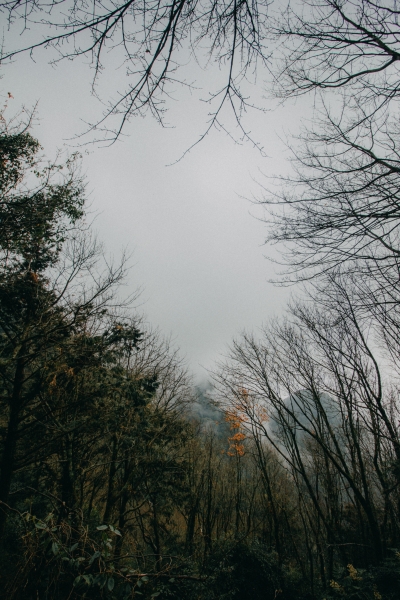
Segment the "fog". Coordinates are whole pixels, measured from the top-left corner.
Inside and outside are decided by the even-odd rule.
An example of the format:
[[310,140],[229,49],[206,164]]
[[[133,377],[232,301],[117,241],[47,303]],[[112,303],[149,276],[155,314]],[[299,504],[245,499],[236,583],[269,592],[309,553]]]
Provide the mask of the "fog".
[[[264,156],[250,142],[236,143],[224,132],[214,130],[179,161],[180,156],[204,133],[210,107],[201,100],[208,85],[219,77],[217,69],[195,73],[199,90],[195,93],[180,89],[170,102],[166,119],[170,126],[162,127],[151,117],[131,119],[120,140],[107,147],[88,143],[89,137],[74,137],[85,130],[85,122],[92,122],[101,116],[102,105],[91,93],[91,71],[84,61],[63,61],[54,67],[47,63],[51,54],[41,51],[34,55],[35,61],[23,54],[2,69],[2,89],[4,99],[9,91],[13,95],[4,116],[9,117],[23,105],[29,109],[37,103],[33,132],[42,145],[47,156],[53,159],[58,149],[69,152],[80,150],[86,179],[90,212],[95,219],[94,226],[109,253],[116,258],[125,247],[131,255],[131,268],[126,286],[126,293],[141,290],[135,308],[179,346],[198,383],[207,379],[207,371],[225,351],[230,341],[244,329],[255,330],[272,315],[282,312],[291,290],[275,287],[270,281],[277,269],[265,256],[279,257],[279,250],[265,247],[264,242],[266,231],[262,209],[250,200],[263,197],[261,185],[270,185],[268,178],[287,169],[289,153],[282,139],[298,130],[300,119],[312,109],[303,101],[281,107],[261,97],[264,89],[260,85],[256,90],[268,112],[250,111],[244,118],[244,125],[264,148]],[[108,71],[101,79],[100,97],[116,89],[125,76],[122,72]],[[225,121],[231,132],[239,139],[235,125],[227,112]]]

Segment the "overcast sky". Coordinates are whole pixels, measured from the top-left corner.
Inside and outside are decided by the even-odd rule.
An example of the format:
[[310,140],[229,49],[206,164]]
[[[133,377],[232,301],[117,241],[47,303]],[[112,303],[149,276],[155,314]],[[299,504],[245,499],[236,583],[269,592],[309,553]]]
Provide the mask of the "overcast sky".
[[[205,369],[211,368],[233,338],[243,330],[256,330],[273,315],[281,313],[291,292],[268,283],[275,269],[264,257],[271,251],[264,246],[265,225],[257,219],[263,212],[249,201],[249,197],[262,195],[258,182],[267,184],[262,173],[269,176],[284,171],[288,155],[280,136],[297,131],[299,122],[309,109],[304,101],[277,108],[271,103],[265,102],[272,110],[264,114],[255,111],[247,115],[245,124],[265,149],[267,156],[263,158],[251,144],[236,145],[222,132],[213,132],[178,163],[170,166],[203,132],[209,107],[187,91],[177,90],[167,118],[172,128],[161,128],[151,117],[133,119],[126,129],[124,139],[109,147],[86,146],[83,160],[83,169],[87,176],[89,197],[94,212],[98,215],[95,226],[108,251],[116,256],[127,246],[132,253],[132,267],[128,283],[128,290],[142,289],[138,310],[146,315],[149,322],[174,339],[199,382],[207,377]],[[48,64],[49,52],[35,54],[36,62],[23,55],[2,70],[2,93],[11,92],[14,98],[9,113],[23,105],[30,107],[36,102],[38,119],[33,131],[49,156],[54,156],[56,149],[75,142],[66,141],[84,129],[83,121],[92,121],[101,114],[101,105],[90,93],[90,70],[83,61],[63,62],[55,68]],[[123,81],[123,73],[111,73],[104,75],[101,86],[103,94]],[[207,78],[218,78],[215,68],[213,73],[198,72],[199,87],[207,85]],[[206,95],[199,90],[197,98]],[[257,93],[262,93],[261,83]]]

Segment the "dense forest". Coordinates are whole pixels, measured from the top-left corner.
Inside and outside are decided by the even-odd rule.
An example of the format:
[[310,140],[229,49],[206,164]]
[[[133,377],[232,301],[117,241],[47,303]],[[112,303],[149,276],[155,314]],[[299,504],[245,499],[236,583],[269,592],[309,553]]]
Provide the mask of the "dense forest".
[[[146,106],[158,113],[157,94],[166,91],[173,52],[193,33],[193,46],[206,40],[231,71],[223,102],[247,104],[238,87],[238,77],[267,57],[266,42],[279,46],[274,92],[280,99],[312,92],[320,100],[318,116],[293,146],[293,174],[264,192],[268,241],[279,245],[283,271],[276,281],[299,286],[284,315],[266,324],[259,334],[244,333],[231,344],[228,355],[215,368],[208,388],[196,388],[176,348],[135,312],[135,298],[124,296],[124,282],[129,275],[127,259],[112,262],[88,223],[86,192],[78,154],[50,162],[22,116],[10,121],[0,116],[0,596],[9,600],[147,599],[225,600],[393,600],[400,595],[400,260],[399,31],[397,2],[323,0],[311,4],[301,1],[278,14],[268,13],[269,2],[174,2],[105,3],[74,2],[67,20],[44,42],[50,46],[75,35],[75,56],[90,51],[78,46],[80,32],[92,33],[90,49],[99,57],[108,36],[120,34],[131,63],[144,60],[130,48],[135,44],[152,57],[122,105],[109,109],[126,118]],[[48,28],[59,3],[25,2],[1,2],[12,23],[48,9]],[[242,71],[235,75],[236,55],[241,54]],[[143,29],[135,25],[145,13]]]

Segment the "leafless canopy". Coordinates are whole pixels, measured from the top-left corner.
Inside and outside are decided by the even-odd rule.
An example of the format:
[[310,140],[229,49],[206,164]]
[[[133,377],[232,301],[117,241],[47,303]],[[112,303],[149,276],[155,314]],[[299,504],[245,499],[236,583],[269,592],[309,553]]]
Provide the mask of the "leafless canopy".
[[219,88],[211,90],[207,99],[213,106],[208,126],[222,125],[219,119],[222,107],[226,104],[230,105],[239,124],[242,113],[252,102],[246,97],[243,84],[250,75],[253,79],[258,71],[264,77],[266,65],[274,75],[274,93],[281,97],[302,94],[314,89],[352,88],[358,98],[386,103],[398,95],[399,25],[396,1],[376,2],[369,0],[321,0],[317,3],[299,0],[286,6],[286,2],[263,0],[147,0],[143,2],[106,0],[100,2],[79,0],[6,0],[0,3],[0,9],[7,18],[11,35],[22,28],[29,31],[29,37],[20,37],[21,45],[13,46],[6,40],[2,61],[26,51],[32,52],[42,47],[55,47],[61,58],[90,57],[94,71],[93,84],[97,82],[100,72],[107,67],[107,54],[112,50],[126,70],[129,85],[107,104],[103,119],[93,126],[101,129],[108,116],[118,115],[118,125],[108,133],[109,140],[119,136],[128,117],[149,111],[162,123],[165,109],[165,101],[178,85],[191,86],[192,82],[181,76],[178,69],[192,60],[217,62],[224,74]]
[[100,2],[79,0],[69,1],[24,0],[0,2],[0,7],[7,16],[10,29],[13,33],[22,22],[25,29],[44,32],[44,37],[22,47],[3,49],[3,63],[21,52],[35,52],[41,47],[54,47],[58,52],[58,59],[89,56],[94,71],[93,82],[94,87],[107,60],[106,55],[112,50],[124,66],[129,83],[126,89],[118,93],[117,98],[108,103],[102,120],[92,125],[101,131],[107,117],[118,115],[118,125],[106,134],[107,139],[113,140],[119,136],[127,120],[134,115],[143,114],[148,110],[162,124],[165,107],[165,98],[171,94],[177,86],[192,86],[192,82],[180,76],[177,68],[189,60],[205,59],[218,62],[225,73],[225,82],[207,98],[214,104],[207,130],[220,123],[218,118],[225,103],[231,106],[238,121],[248,102],[241,90],[243,80],[258,61],[265,63],[266,55],[264,44],[268,2],[233,0],[151,0],[140,3],[133,1],[105,0]]
[[275,88],[277,94],[283,97],[300,95],[312,90],[315,94],[316,114],[311,125],[306,126],[295,144],[290,143],[293,153],[294,174],[282,179],[276,194],[269,189],[264,199],[270,210],[270,241],[286,244],[287,253],[282,261],[285,267],[286,280],[306,279],[340,270],[363,273],[364,277],[379,279],[382,290],[387,283],[387,276],[398,278],[399,234],[399,133],[398,122],[400,35],[396,2],[378,2],[359,0],[347,2],[325,0],[315,3],[303,2],[301,10],[289,8],[276,31],[283,41],[280,76]]

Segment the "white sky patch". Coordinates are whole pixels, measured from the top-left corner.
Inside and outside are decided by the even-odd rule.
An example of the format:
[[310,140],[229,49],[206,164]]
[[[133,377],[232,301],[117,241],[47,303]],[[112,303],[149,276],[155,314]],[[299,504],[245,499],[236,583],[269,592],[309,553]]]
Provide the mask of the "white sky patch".
[[[177,164],[166,166],[180,157],[204,130],[209,106],[196,100],[189,92],[177,90],[166,120],[175,127],[163,128],[150,118],[134,118],[125,130],[126,136],[110,147],[86,146],[82,166],[87,176],[92,211],[98,214],[95,226],[108,251],[116,257],[125,246],[134,253],[127,291],[142,287],[141,308],[150,322],[175,339],[199,381],[207,377],[206,368],[212,368],[215,361],[234,337],[243,329],[256,329],[271,316],[283,310],[290,290],[275,287],[267,281],[274,273],[274,266],[263,257],[269,251],[264,245],[265,225],[255,218],[263,212],[242,197],[261,196],[261,190],[255,180],[266,183],[259,171],[271,176],[287,168],[287,151],[278,136],[297,131],[301,118],[311,114],[310,102],[303,100],[281,107],[266,113],[251,111],[245,117],[245,126],[264,147],[268,158],[264,158],[248,143],[236,146],[225,133],[214,131]],[[69,139],[85,129],[82,121],[95,121],[101,113],[101,105],[90,93],[90,70],[84,62],[64,61],[55,68],[46,63],[50,53],[42,52],[34,63],[28,56],[20,56],[11,64],[2,68],[2,93],[12,92],[13,111],[24,105],[31,108],[37,100],[39,123],[34,124],[33,132],[50,158]],[[122,70],[111,78],[106,73],[101,82],[103,89],[125,76]],[[207,74],[199,70],[200,84],[207,85]],[[206,97],[206,89],[196,92],[199,99]]]

